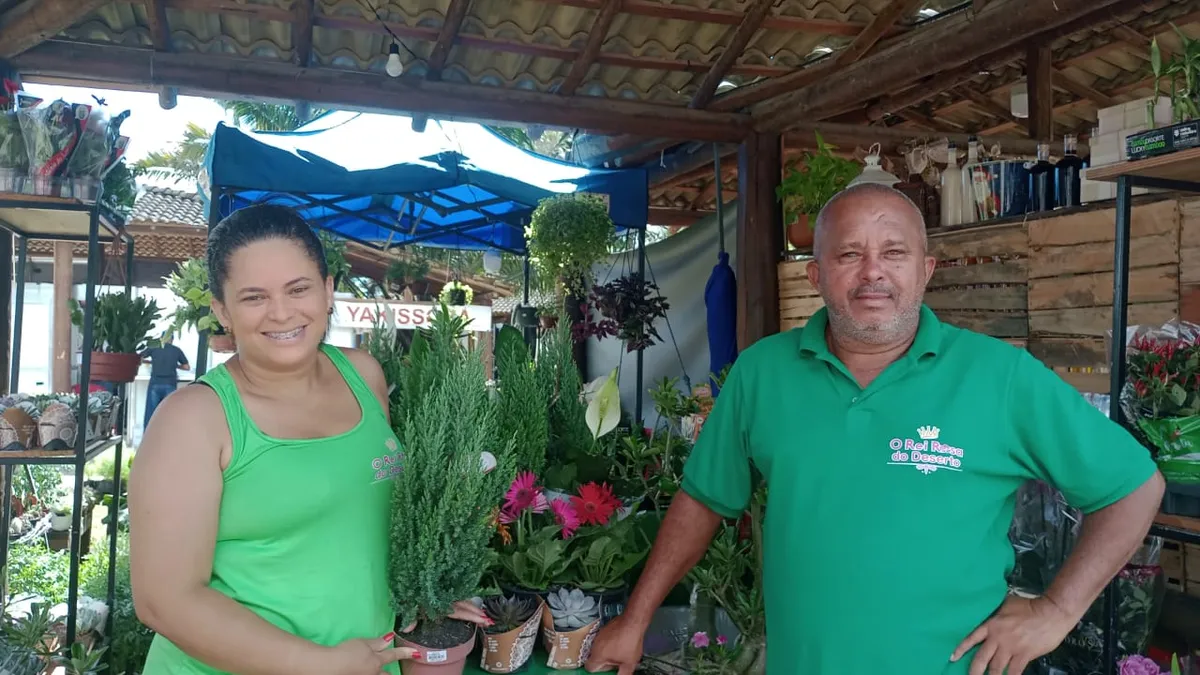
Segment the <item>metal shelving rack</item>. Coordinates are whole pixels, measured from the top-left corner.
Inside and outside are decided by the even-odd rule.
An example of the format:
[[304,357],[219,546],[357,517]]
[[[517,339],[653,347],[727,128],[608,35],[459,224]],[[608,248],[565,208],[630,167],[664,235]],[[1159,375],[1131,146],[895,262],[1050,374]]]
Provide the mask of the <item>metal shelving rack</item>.
[[[1130,231],[1132,211],[1132,191],[1134,187],[1200,193],[1200,147],[1166,155],[1090,169],[1087,176],[1091,180],[1117,182],[1115,221],[1113,320],[1110,360],[1110,417],[1119,424],[1125,423],[1118,397],[1126,378],[1126,342],[1130,256]],[[1200,544],[1200,520],[1163,514],[1157,518],[1149,531],[1151,535],[1194,544]],[[1105,591],[1104,618],[1105,634],[1103,651],[1106,675],[1114,675],[1118,672],[1116,646],[1117,638],[1116,612],[1117,602],[1117,586],[1114,580]]]
[[6,575],[9,543],[7,528],[12,516],[11,507],[13,468],[24,465],[73,465],[75,475],[69,549],[70,556],[66,637],[65,647],[69,649],[76,639],[85,465],[105,450],[115,447],[115,466],[113,478],[113,513],[109,519],[107,604],[111,608],[114,598],[119,504],[121,485],[123,439],[126,414],[124,384],[117,384],[114,398],[121,401],[115,436],[89,440],[87,436],[88,407],[95,300],[103,254],[100,245],[120,238],[125,244],[125,292],[132,292],[133,238],[124,231],[123,224],[106,212],[97,195],[96,201],[0,192],[0,229],[15,235],[17,246],[9,392],[18,390],[28,239],[87,243],[88,249],[83,326],[83,344],[77,416],[78,429],[74,449],[57,451],[35,449],[23,451],[0,451],[0,466],[5,466],[0,521],[6,526],[0,547],[0,568]]

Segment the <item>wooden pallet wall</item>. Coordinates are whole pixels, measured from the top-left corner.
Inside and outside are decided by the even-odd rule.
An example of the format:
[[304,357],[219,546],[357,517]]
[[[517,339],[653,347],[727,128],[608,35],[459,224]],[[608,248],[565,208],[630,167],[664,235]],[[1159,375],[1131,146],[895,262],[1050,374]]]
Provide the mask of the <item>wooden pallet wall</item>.
[[[1106,209],[1029,222],[1029,295],[1030,331],[1029,350],[1068,381],[1084,391],[1107,393],[1109,376],[1105,337],[1112,325],[1113,273],[1115,210]],[[1179,305],[1179,266],[1180,202],[1171,200],[1137,206],[1132,209],[1128,319],[1130,324],[1160,324],[1175,318]]]
[[1000,225],[971,228],[929,238],[931,253],[939,262],[927,287],[924,301],[944,322],[978,332],[1022,343],[1028,334],[1027,293],[1027,237],[1023,223],[1011,223]]

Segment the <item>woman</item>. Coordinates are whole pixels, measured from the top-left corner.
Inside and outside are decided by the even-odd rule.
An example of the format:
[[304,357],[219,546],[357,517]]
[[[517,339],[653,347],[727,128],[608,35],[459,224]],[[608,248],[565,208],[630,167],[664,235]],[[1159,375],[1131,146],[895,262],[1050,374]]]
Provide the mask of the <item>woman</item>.
[[[209,237],[208,260],[214,315],[237,342],[236,356],[162,402],[145,433],[130,484],[131,573],[138,618],[157,633],[143,675],[215,674],[258,675],[376,675],[397,670],[397,660],[423,656],[414,650],[393,647],[394,620],[387,581],[391,482],[376,481],[373,460],[399,450],[388,419],[387,386],[380,365],[367,353],[322,344],[335,299],[321,243],[306,222],[288,208],[260,204],[236,212],[216,225]],[[459,602],[452,617],[487,626],[489,619],[470,602]]]

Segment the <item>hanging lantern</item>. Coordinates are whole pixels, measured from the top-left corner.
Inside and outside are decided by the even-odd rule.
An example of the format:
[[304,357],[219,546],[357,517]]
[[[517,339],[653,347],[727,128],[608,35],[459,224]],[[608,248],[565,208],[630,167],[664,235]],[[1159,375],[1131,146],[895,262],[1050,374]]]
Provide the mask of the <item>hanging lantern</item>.
[[1010,111],[1014,117],[1022,119],[1028,118],[1029,114],[1029,103],[1027,79],[1023,70],[1021,80],[1013,84],[1010,88]]
[[483,266],[486,274],[494,276],[500,273],[502,265],[502,258],[500,252],[495,249],[489,249],[483,255]]
[[900,178],[884,170],[880,163],[881,144],[876,143],[871,146],[865,161],[864,169],[858,176],[849,183],[848,187],[863,183],[876,183],[890,187],[902,182]]

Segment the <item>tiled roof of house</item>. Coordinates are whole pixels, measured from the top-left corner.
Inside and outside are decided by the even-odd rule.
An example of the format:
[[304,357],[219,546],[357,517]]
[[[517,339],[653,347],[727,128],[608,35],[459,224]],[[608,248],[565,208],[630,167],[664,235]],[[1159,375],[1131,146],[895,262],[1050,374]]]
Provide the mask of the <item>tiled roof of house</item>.
[[131,217],[127,220],[127,224],[166,224],[191,226],[201,228],[207,228],[207,220],[204,213],[203,203],[198,195],[194,193],[155,187],[147,187],[137,198]]
[[[494,297],[492,300],[492,307],[493,315],[498,315],[511,314],[518,305],[522,304],[523,297],[519,294],[515,297]],[[538,307],[550,305],[554,302],[555,298],[554,294],[550,293],[545,293],[535,292],[530,295],[530,304]]]

